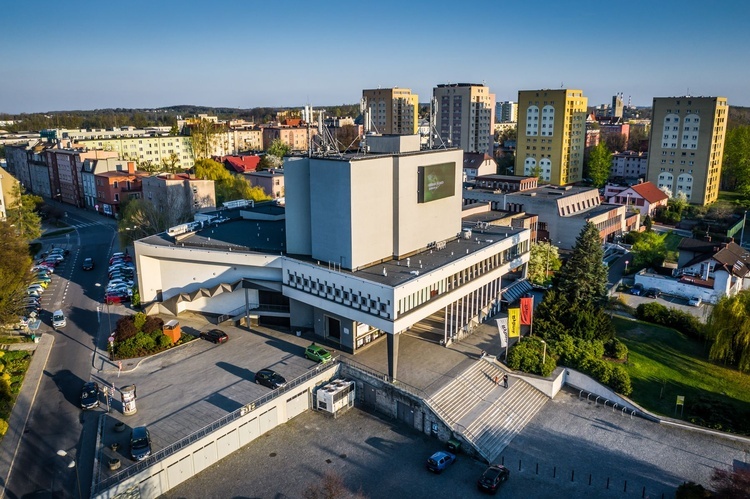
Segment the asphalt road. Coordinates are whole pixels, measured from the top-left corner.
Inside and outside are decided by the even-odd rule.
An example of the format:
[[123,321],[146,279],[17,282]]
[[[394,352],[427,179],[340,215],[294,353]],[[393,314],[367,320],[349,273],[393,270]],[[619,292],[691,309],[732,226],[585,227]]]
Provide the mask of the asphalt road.
[[[57,268],[50,286],[43,295],[42,331],[46,334],[55,334],[55,341],[27,425],[12,467],[6,491],[7,498],[38,497],[79,497],[77,481],[80,481],[81,497],[88,497],[91,480],[98,413],[82,412],[79,407],[80,390],[84,382],[89,381],[94,344],[99,332],[99,319],[96,307],[101,300],[106,279],[108,257],[117,241],[114,237],[114,222],[81,210],[71,209],[65,221],[77,230],[58,237],[42,239],[46,250],[52,244],[70,249],[70,254]],[[65,312],[67,323],[59,332],[52,332],[51,312],[59,308]],[[80,269],[83,258],[93,256],[96,264],[94,271],[85,272]],[[68,457],[57,456],[57,450],[66,450]],[[71,459],[76,461],[76,468],[68,468]]]

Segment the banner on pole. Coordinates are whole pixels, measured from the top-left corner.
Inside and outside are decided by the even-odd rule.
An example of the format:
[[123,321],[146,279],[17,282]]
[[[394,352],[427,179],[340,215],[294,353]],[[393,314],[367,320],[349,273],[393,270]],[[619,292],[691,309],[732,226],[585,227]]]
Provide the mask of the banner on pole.
[[520,306],[521,324],[526,325],[532,325],[533,303],[533,297],[524,297],[520,299]]
[[509,333],[509,337],[519,337],[520,333],[520,308],[508,308]]
[[496,321],[500,338],[501,347],[504,348],[507,346],[508,334],[508,318],[503,318],[501,319],[496,319]]

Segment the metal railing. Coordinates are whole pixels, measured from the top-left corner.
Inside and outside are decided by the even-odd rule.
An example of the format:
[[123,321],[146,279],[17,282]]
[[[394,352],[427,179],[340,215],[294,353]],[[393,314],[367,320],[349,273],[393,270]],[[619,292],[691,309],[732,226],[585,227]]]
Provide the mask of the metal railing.
[[[290,309],[289,305],[278,305],[253,303],[248,305],[247,310],[248,312],[259,311],[289,313]],[[244,314],[246,310],[246,306],[244,305],[217,317],[217,324],[219,324],[230,319]]]
[[244,416],[248,413],[264,405],[282,394],[287,392],[308,381],[323,372],[339,366],[339,358],[334,358],[331,362],[317,365],[311,370],[282,386],[226,415],[220,419],[198,430],[170,445],[156,452],[146,459],[126,468],[119,472],[103,480],[96,485],[95,493],[100,493],[148,468],[215,431]]

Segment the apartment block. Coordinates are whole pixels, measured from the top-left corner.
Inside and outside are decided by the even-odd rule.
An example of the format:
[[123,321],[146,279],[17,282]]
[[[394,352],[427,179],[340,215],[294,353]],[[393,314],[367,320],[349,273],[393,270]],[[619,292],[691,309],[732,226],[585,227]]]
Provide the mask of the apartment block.
[[76,141],[76,146],[82,146],[92,149],[101,149],[118,152],[120,158],[137,162],[141,164],[146,163],[159,164],[162,160],[171,161],[172,154],[176,155],[179,167],[183,169],[191,169],[194,165],[194,158],[191,139],[186,136],[141,136],[129,138],[107,138],[103,137],[90,139],[80,139]]
[[441,84],[433,89],[433,96],[437,101],[436,127],[441,140],[446,146],[461,148],[464,152],[493,154],[494,139],[495,105],[495,96],[486,85],[480,84],[459,83],[455,84]]
[[504,101],[496,104],[496,113],[497,121],[502,123],[517,122],[518,114],[518,103],[511,101]]
[[574,89],[558,89],[556,90],[533,90],[519,91],[518,134],[515,174],[522,176],[539,175],[539,179],[555,185],[565,185],[577,182],[582,180],[584,151],[586,136],[586,118],[588,99],[583,96],[582,90]]
[[369,117],[369,123],[365,123],[365,130],[385,134],[412,135],[418,132],[418,94],[412,94],[410,89],[394,87],[395,88],[363,90],[363,97],[365,101],[366,111]]
[[709,204],[717,200],[718,196],[728,113],[727,99],[723,97],[700,97],[684,96],[674,97],[654,98],[648,160],[648,180],[673,196],[683,192],[690,204],[701,205]]

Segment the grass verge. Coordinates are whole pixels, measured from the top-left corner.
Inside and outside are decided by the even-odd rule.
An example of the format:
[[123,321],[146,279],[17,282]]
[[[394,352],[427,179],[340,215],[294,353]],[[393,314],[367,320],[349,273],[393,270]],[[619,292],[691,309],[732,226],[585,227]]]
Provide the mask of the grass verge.
[[[750,434],[750,424],[747,417],[750,413],[750,376],[741,373],[735,369],[716,364],[708,360],[708,343],[691,339],[676,330],[643,322],[614,317],[613,321],[620,339],[626,344],[629,350],[628,360],[624,366],[630,375],[633,388],[632,399],[641,406],[655,413],[671,417],[675,417],[720,430]],[[679,407],[675,416],[676,396],[685,396],[685,405],[682,418]]]

